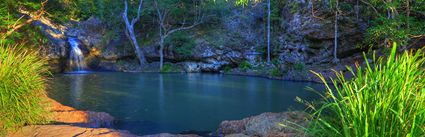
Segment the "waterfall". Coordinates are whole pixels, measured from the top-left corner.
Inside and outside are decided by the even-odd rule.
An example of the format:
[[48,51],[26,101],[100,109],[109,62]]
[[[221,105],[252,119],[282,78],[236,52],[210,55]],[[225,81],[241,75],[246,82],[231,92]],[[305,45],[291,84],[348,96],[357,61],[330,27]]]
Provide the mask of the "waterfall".
[[70,47],[69,62],[69,67],[74,71],[81,71],[85,69],[85,66],[84,57],[83,53],[79,47],[79,44],[77,39],[73,38],[69,37],[71,38],[68,38],[68,43],[69,41]]

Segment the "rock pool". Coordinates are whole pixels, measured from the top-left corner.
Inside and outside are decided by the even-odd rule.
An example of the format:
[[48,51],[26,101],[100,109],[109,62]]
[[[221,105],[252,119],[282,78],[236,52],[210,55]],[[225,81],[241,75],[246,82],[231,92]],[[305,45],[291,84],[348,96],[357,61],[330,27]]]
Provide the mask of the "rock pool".
[[204,132],[205,133],[216,130],[220,122],[226,120],[234,120],[260,114],[264,112],[280,112],[288,110],[300,110],[304,109],[304,105],[297,102],[294,98],[299,97],[306,100],[312,100],[318,98],[317,94],[306,89],[306,87],[321,88],[320,84],[304,82],[297,82],[274,80],[264,78],[215,74],[200,74],[196,73],[192,74],[180,73],[165,74],[155,73],[131,73],[109,72],[94,72],[82,74],[58,74],[54,76],[52,81],[49,85],[48,93],[50,97],[66,105],[82,110],[99,111],[106,112],[115,117],[116,123],[114,128],[118,129],[127,130],[134,134],[143,135],[161,133],[165,132],[170,133],[196,132],[197,133]]

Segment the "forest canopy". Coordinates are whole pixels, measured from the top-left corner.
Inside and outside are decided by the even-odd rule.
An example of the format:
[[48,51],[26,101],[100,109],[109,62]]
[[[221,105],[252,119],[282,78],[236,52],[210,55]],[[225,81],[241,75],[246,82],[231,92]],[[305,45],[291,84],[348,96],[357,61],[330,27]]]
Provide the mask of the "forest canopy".
[[[313,7],[311,14],[321,19],[333,20],[329,13],[339,13],[339,19],[349,16],[353,16],[359,19],[367,21],[370,26],[367,31],[363,45],[378,45],[385,43],[397,42],[404,45],[412,39],[416,39],[424,37],[425,26],[424,22],[425,14],[425,1],[421,0],[321,0],[317,1],[308,1]],[[78,21],[85,20],[93,16],[97,17],[103,20],[110,26],[119,26],[123,28],[121,15],[124,7],[124,2],[115,0],[49,0],[42,6],[45,1],[39,0],[4,0],[0,5],[0,16],[2,20],[0,23],[0,32],[4,33],[19,22],[25,21],[19,13],[19,9],[24,9],[34,12],[43,7],[46,11],[43,15],[61,23],[65,23],[71,21]],[[180,5],[178,6],[169,6],[176,8],[171,9],[172,17],[177,23],[179,19],[187,19],[185,16],[193,10],[191,6],[194,2],[199,1],[202,7],[203,13],[215,15],[210,18],[220,19],[221,16],[231,11],[232,3],[241,6],[247,5],[251,3],[268,2],[256,0],[238,0],[234,1],[228,0],[166,0],[159,2],[164,5]],[[8,38],[11,39],[43,44],[47,41],[42,36],[38,34],[37,28],[26,27]],[[279,26],[282,14],[281,10],[283,6],[288,6],[286,0],[271,0],[271,7],[272,30],[279,30],[281,26]],[[153,24],[156,22],[156,16],[152,1],[145,0],[142,13],[143,18],[138,26]],[[138,0],[129,0],[129,15],[136,15]],[[298,5],[288,5],[296,8]],[[210,24],[215,21],[209,20]]]

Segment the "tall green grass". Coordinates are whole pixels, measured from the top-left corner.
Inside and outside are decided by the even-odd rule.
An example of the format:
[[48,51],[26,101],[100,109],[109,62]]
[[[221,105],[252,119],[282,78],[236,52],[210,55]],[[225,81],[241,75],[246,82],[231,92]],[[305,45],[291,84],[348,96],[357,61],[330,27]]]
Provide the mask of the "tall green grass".
[[[423,50],[414,51],[406,51],[402,54],[396,56],[396,44],[394,44],[390,55],[386,58],[379,58],[373,57],[373,64],[367,62],[365,67],[357,66],[355,70],[349,68],[350,72],[356,77],[348,81],[344,76],[342,72],[334,72],[338,75],[335,79],[331,79],[333,85],[325,84],[327,94],[323,95],[324,103],[318,108],[313,108],[313,121],[311,125],[307,130],[310,135],[315,136],[359,137],[421,137],[425,136],[425,77],[424,66],[425,62]],[[324,83],[326,83],[325,78],[320,74],[315,73],[321,78]]]
[[44,102],[43,100],[45,96],[45,80],[43,75],[47,73],[46,60],[39,57],[37,53],[29,50],[26,48],[18,48],[24,46],[20,45],[13,45],[0,44],[0,135],[24,125],[29,124],[37,124],[46,122],[46,118],[47,111],[44,110]]

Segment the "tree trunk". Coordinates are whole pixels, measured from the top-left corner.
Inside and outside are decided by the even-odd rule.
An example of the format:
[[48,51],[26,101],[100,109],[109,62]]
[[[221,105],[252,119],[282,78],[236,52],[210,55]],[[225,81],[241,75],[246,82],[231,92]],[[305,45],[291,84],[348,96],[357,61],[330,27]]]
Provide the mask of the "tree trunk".
[[334,45],[334,61],[337,62],[338,62],[337,52],[338,46],[338,1],[336,1],[335,17],[335,23],[334,30],[335,28]]
[[146,62],[146,60],[143,52],[139,46],[139,45],[137,42],[136,36],[134,32],[134,24],[139,20],[141,8],[142,6],[143,0],[140,0],[140,1],[137,12],[137,16],[131,20],[131,24],[130,22],[128,18],[128,17],[127,13],[128,9],[127,1],[123,1],[125,2],[125,8],[123,14],[122,12],[122,16],[126,26],[126,32],[129,32],[127,33],[126,33],[128,37],[132,43],[133,47],[134,45],[135,52],[139,61],[140,65],[143,66]]
[[359,15],[360,9],[359,4],[359,0],[357,0],[356,3],[356,9],[355,7],[356,13],[356,21],[359,22]]
[[[391,9],[391,7],[388,7],[387,12],[387,18],[390,19],[392,18]],[[391,3],[391,0],[387,0],[389,1],[386,3]]]
[[[406,12],[407,16],[406,14],[408,20],[410,18],[410,0],[406,0],[406,9],[407,7],[406,11],[407,10]],[[409,21],[405,22],[407,23],[407,28],[410,29],[410,26]]]
[[142,52],[137,42],[136,36],[135,36],[134,32],[129,30],[130,31],[129,34],[130,38],[132,42],[132,44],[135,48],[135,52],[138,58],[139,62],[139,63],[141,66],[147,63],[146,62],[146,61],[143,51]]
[[163,60],[164,56],[163,53],[164,55],[164,50],[163,52],[164,48],[164,38],[161,37],[160,44],[160,48],[159,52],[160,58],[160,70],[164,69],[163,68],[164,58]]
[[270,19],[271,17],[271,0],[268,0],[268,23],[267,32],[268,30],[267,34],[268,32],[267,36],[268,38],[267,53],[267,61],[270,65],[271,60],[270,49],[271,51],[270,47],[271,39],[270,41],[271,29]]
[[163,68],[164,60],[164,42],[166,38],[176,32],[190,29],[198,25],[202,22],[202,18],[199,14],[199,20],[195,20],[192,25],[188,26],[183,25],[185,24],[184,22],[182,26],[174,29],[169,30],[172,26],[165,23],[169,23],[166,20],[168,14],[167,13],[169,12],[168,9],[162,9],[159,5],[157,0],[154,0],[154,6],[157,12],[158,21],[159,27],[159,33],[160,39],[159,43],[160,47],[159,51],[160,57],[160,70],[164,69]]

